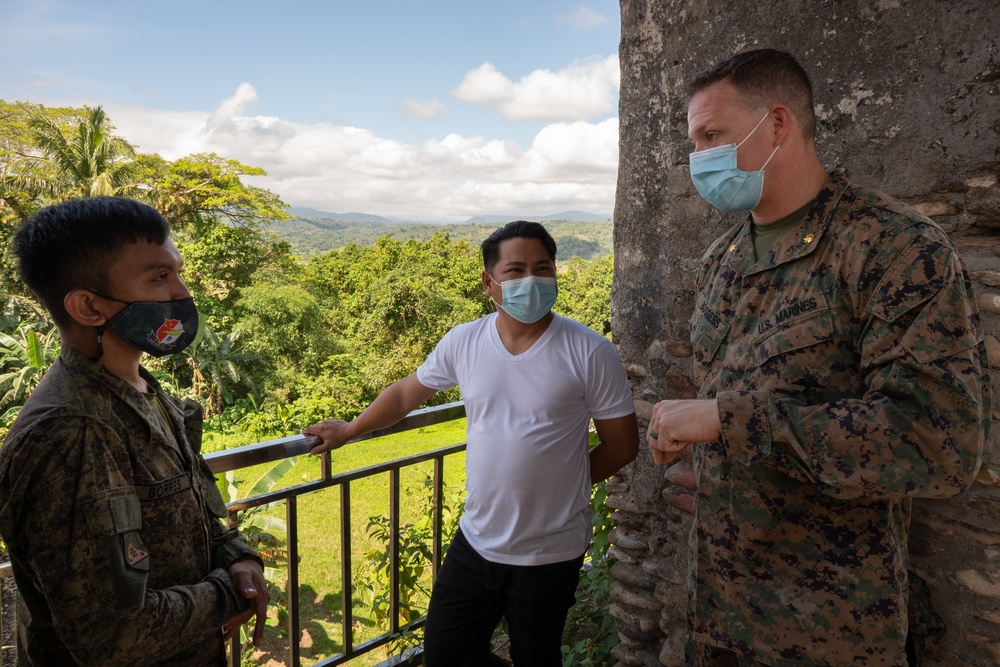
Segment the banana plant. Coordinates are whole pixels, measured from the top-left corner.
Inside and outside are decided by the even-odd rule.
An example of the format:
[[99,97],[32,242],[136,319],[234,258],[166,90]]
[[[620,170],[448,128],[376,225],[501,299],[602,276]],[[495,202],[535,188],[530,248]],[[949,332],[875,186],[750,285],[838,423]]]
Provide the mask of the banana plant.
[[45,372],[58,356],[60,347],[59,339],[54,327],[48,333],[38,334],[29,323],[22,322],[12,334],[0,333],[0,393],[0,409],[5,409],[4,418],[10,418],[17,412],[24,401],[41,379]]

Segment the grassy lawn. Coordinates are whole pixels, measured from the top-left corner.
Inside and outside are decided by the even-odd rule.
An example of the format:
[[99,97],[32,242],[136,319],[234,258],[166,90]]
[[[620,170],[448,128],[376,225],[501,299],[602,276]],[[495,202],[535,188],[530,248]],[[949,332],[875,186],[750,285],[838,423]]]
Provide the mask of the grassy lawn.
[[[340,493],[337,487],[298,496],[299,614],[302,631],[301,652],[303,664],[307,665],[343,652],[343,644],[340,518]],[[348,445],[331,455],[332,473],[345,472],[465,441],[465,419]],[[355,583],[363,569],[364,555],[373,548],[382,548],[368,536],[369,517],[389,515],[389,474],[384,473],[351,482],[351,566]],[[414,521],[425,502],[424,482],[433,472],[433,461],[404,468],[400,475],[401,524]],[[288,651],[287,625],[280,624],[273,609],[263,650],[255,656],[255,665],[284,665]],[[388,627],[379,627],[356,590],[353,594],[353,640],[356,645],[387,631]],[[277,488],[283,488],[320,478],[320,458],[311,456],[299,456],[295,465],[282,479]],[[456,491],[463,489],[465,478],[463,453],[445,459],[445,498],[453,498]],[[241,497],[273,463],[239,471]],[[350,663],[354,665],[374,665],[388,656],[382,649]],[[268,512],[283,519],[286,510],[283,503]],[[430,578],[427,572],[423,581],[429,588]],[[419,604],[426,607],[425,598]]]

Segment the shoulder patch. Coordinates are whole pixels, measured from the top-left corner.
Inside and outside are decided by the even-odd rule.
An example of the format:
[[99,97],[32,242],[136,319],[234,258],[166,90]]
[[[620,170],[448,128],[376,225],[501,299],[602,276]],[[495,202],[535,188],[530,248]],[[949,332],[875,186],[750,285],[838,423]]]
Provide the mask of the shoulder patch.
[[133,539],[129,538],[127,542],[126,551],[126,560],[129,565],[133,567],[137,565],[141,560],[148,558],[149,553],[143,548]]
[[870,313],[895,328],[895,337],[919,362],[924,363],[955,354],[977,345],[983,338],[978,311],[969,278],[953,248],[943,243],[927,239],[918,239],[902,252],[880,281],[866,309]]

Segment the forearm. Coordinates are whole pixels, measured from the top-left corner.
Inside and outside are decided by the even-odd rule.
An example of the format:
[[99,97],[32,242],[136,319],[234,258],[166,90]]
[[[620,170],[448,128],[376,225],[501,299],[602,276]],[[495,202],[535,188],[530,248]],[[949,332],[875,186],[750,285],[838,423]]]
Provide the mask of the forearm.
[[421,385],[413,374],[389,386],[356,418],[347,425],[351,440],[376,430],[386,428],[396,423],[429,399],[436,392]]
[[608,447],[603,443],[599,443],[591,449],[589,455],[590,459],[591,483],[595,484],[608,478],[615,474],[623,467],[632,461],[635,457],[624,454],[619,450],[614,450]]
[[591,483],[597,483],[610,477],[636,458],[639,448],[638,425],[636,415],[633,413],[624,417],[607,420],[595,420],[595,426],[601,441],[589,450]]

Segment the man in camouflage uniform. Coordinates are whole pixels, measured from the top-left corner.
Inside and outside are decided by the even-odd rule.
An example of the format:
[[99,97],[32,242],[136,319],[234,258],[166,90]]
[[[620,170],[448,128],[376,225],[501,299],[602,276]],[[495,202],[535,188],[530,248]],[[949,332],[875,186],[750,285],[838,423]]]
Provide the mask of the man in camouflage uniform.
[[647,438],[657,462],[670,461],[691,444],[697,485],[691,547],[688,663],[698,665],[904,665],[917,659],[908,640],[907,540],[911,497],[945,497],[963,491],[977,475],[989,426],[990,398],[982,330],[968,275],[947,236],[928,219],[882,193],[856,186],[822,168],[815,150],[812,93],[808,77],[791,55],[760,49],[737,55],[693,82],[688,114],[692,178],[703,197],[723,210],[749,210],[752,215],[720,237],[705,255],[697,286],[692,335],[699,399],[661,402],[654,407]]
[[62,353],[27,401],[0,448],[0,533],[7,545],[20,595],[18,665],[141,665],[202,666],[224,664],[224,637],[256,614],[255,643],[260,641],[268,598],[261,561],[237,532],[222,525],[227,511],[200,451],[202,416],[197,403],[169,398],[139,362],[143,351],[158,355],[178,351],[190,343],[197,328],[197,311],[179,274],[181,257],[169,237],[168,223],[152,208],[127,199],[104,197],[69,201],[42,210],[20,229],[14,241],[21,277],[46,306],[59,328]]

